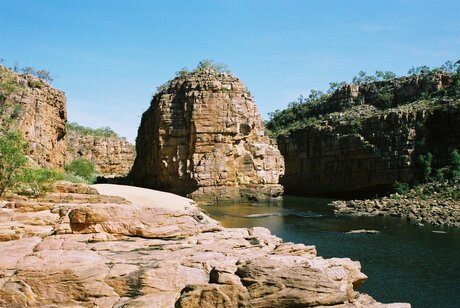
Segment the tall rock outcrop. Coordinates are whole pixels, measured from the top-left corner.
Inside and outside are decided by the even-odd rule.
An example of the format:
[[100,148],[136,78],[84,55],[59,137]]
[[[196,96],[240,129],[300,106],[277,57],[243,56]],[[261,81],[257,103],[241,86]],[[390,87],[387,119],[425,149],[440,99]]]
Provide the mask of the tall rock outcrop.
[[460,100],[451,93],[456,93],[457,82],[452,74],[436,73],[426,75],[406,77],[392,80],[360,85],[346,85],[335,92],[324,102],[312,108],[312,114],[319,117],[305,127],[294,129],[278,137],[278,146],[286,161],[286,174],[281,181],[287,193],[309,195],[373,195],[391,191],[396,181],[411,183],[422,178],[422,171],[417,162],[418,157],[427,153],[433,153],[433,167],[442,167],[448,163],[449,152],[460,147]]
[[168,86],[154,96],[149,109],[143,114],[137,137],[136,148],[137,156],[129,178],[135,185],[153,188],[191,196],[194,200],[205,203],[216,203],[228,201],[253,200],[265,200],[280,197],[284,189],[278,183],[279,176],[284,173],[284,161],[277,148],[265,134],[263,122],[251,96],[241,81],[232,75],[207,70],[187,74],[171,81]]
[[84,135],[72,130],[67,130],[67,151],[66,162],[69,163],[76,159],[85,159],[91,161],[95,166],[97,173],[104,175],[124,175],[128,174],[133,164],[135,156],[135,147],[125,139],[115,136],[108,137],[104,136]]
[[66,148],[65,136],[66,132],[65,126],[67,120],[66,103],[66,99],[63,92],[53,88],[47,83],[31,75],[22,75],[16,74],[4,66],[0,65],[0,126],[3,128],[8,127],[20,131],[29,145],[29,156],[38,164],[43,167],[62,168],[65,162]]

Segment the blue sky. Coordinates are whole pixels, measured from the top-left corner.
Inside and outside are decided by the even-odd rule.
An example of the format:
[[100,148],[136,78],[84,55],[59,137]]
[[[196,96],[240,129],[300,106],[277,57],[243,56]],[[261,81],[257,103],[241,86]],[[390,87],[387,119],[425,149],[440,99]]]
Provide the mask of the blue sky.
[[2,22],[0,40],[0,56],[7,66],[19,65],[49,70],[55,77],[54,86],[66,92],[69,120],[91,127],[109,126],[123,136],[134,142],[142,112],[148,108],[151,97],[157,86],[174,77],[175,72],[183,67],[194,68],[201,59],[211,59],[225,63],[250,89],[262,114],[266,118],[268,112],[285,108],[289,102],[313,89],[326,90],[330,81],[349,81],[359,71],[390,70],[403,75],[413,66],[438,66],[448,60],[460,60],[460,0],[276,0],[135,0],[0,0],[0,18]]

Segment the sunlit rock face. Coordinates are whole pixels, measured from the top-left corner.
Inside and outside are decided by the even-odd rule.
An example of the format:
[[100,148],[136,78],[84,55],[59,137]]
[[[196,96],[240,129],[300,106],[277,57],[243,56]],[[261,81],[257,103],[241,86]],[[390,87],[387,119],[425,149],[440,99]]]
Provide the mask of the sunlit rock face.
[[447,73],[418,75],[360,85],[345,85],[332,94],[322,105],[323,119],[314,124],[290,130],[288,134],[278,136],[277,143],[286,163],[286,173],[281,182],[288,194],[364,197],[391,192],[396,181],[410,183],[421,181],[423,174],[418,160],[420,155],[433,154],[433,168],[440,168],[449,164],[449,154],[452,150],[460,148],[460,100],[452,92],[455,86],[452,75]]
[[136,148],[137,156],[129,178],[135,185],[153,188],[190,196],[195,200],[202,203],[216,203],[232,201],[279,199],[284,189],[278,183],[279,178],[284,172],[284,161],[279,151],[270,138],[265,136],[263,122],[251,95],[239,79],[229,74],[219,73],[210,70],[185,75],[174,79],[166,87],[153,97],[150,108],[143,114],[137,137]]
[[31,75],[23,74],[18,74],[5,67],[0,64],[0,127],[6,130],[19,131],[29,146],[28,153],[30,158],[42,167],[55,168],[61,168],[64,166],[67,146],[65,139],[66,132],[65,128],[67,120],[66,103],[66,99],[64,93],[54,88],[48,83]]
[[127,175],[133,164],[135,156],[135,148],[133,144],[129,143],[126,139],[115,136],[111,137],[87,135],[84,135],[74,131],[69,130],[66,137],[68,146],[66,160],[69,163],[77,159],[86,159],[90,161],[95,165],[96,171],[99,174],[107,176],[114,175]]

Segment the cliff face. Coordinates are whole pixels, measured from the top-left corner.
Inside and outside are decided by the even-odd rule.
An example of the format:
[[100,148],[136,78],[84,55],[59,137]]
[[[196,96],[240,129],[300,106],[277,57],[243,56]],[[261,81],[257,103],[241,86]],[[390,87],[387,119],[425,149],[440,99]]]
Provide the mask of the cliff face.
[[114,137],[104,137],[83,135],[71,130],[66,130],[67,117],[65,96],[63,92],[56,89],[42,80],[30,75],[17,74],[5,67],[0,65],[0,132],[8,130],[20,131],[22,135],[29,145],[28,155],[37,165],[48,168],[62,169],[64,165],[76,159],[82,158],[87,159],[95,164],[97,172],[104,175],[127,174],[132,166],[135,155],[135,147],[122,138]]
[[66,163],[69,163],[74,160],[79,159],[85,159],[90,161],[95,165],[97,173],[104,175],[123,175],[128,174],[133,164],[135,156],[135,147],[125,139],[117,137],[110,137],[87,135],[83,135],[68,129],[66,138],[67,140],[67,150]]
[[417,76],[363,85],[346,85],[331,95],[321,108],[327,114],[323,119],[303,128],[292,130],[288,133],[278,137],[278,146],[286,161],[286,174],[281,181],[288,193],[312,195],[374,194],[391,191],[395,181],[412,182],[421,178],[421,172],[417,162],[417,157],[428,152],[433,154],[433,165],[439,167],[447,164],[449,152],[456,148],[460,148],[460,101],[444,95],[440,98],[421,99],[443,90],[448,92],[452,82],[452,74],[436,74],[429,76]]
[[143,115],[138,134],[136,146],[137,156],[129,178],[137,185],[154,188],[192,196],[195,201],[210,203],[244,200],[264,200],[279,197],[283,192],[282,186],[278,184],[279,176],[284,173],[284,161],[278,150],[264,134],[264,127],[259,113],[249,93],[245,90],[245,86],[236,78],[230,75],[209,71],[200,73],[193,73],[174,79],[168,88],[155,95],[149,108]]
[[38,164],[45,167],[60,168],[64,166],[66,151],[65,132],[65,126],[67,117],[66,108],[66,101],[64,93],[51,87],[48,83],[42,81],[30,75],[19,75],[0,65],[0,126],[4,128],[7,127],[21,131],[22,135],[29,144],[29,156]]

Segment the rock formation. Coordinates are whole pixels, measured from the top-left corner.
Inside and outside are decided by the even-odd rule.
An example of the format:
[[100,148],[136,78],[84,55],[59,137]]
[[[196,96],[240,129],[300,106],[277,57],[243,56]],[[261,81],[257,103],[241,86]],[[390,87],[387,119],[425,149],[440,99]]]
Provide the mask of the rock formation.
[[104,175],[127,175],[133,164],[135,156],[135,147],[125,139],[118,137],[109,137],[89,135],[84,135],[77,132],[78,131],[67,130],[67,149],[66,162],[69,163],[76,159],[85,159],[90,161],[95,165],[97,173]]
[[29,145],[29,157],[39,166],[49,168],[62,169],[64,165],[76,159],[83,158],[89,160],[95,164],[97,172],[103,175],[126,175],[132,166],[135,155],[134,146],[122,138],[85,135],[66,129],[67,117],[65,96],[63,92],[56,89],[46,82],[31,75],[17,74],[0,64],[0,129],[20,131],[22,135]]
[[355,291],[367,278],[360,270],[360,263],[344,258],[325,259],[316,255],[316,247],[283,242],[264,228],[236,229],[223,229],[193,206],[184,210],[173,210],[129,203],[116,197],[101,196],[84,186],[61,184],[44,200],[4,201],[0,203],[0,306],[5,307],[236,307],[365,307],[384,308],[411,307],[407,304],[380,304],[367,295]]
[[29,155],[36,163],[44,167],[61,168],[65,164],[66,148],[66,143],[64,138],[66,133],[65,127],[67,119],[66,106],[66,101],[64,93],[55,89],[44,81],[30,75],[19,75],[14,73],[4,66],[0,65],[0,127],[5,127],[9,126],[13,129],[21,131],[22,135],[29,144]]
[[450,151],[460,148],[460,101],[447,95],[452,82],[452,74],[438,73],[426,75],[408,77],[362,85],[346,85],[335,92],[323,103],[318,106],[317,114],[322,114],[322,118],[313,123],[302,128],[294,129],[278,137],[278,146],[286,161],[286,174],[281,180],[287,193],[313,195],[372,195],[391,191],[396,181],[410,183],[421,178],[421,171],[417,163],[418,156],[429,152],[434,155],[433,167],[440,167],[447,164]]
[[137,156],[129,178],[135,185],[167,191],[190,196],[196,201],[210,203],[245,200],[265,200],[279,197],[284,189],[278,183],[279,176],[284,173],[284,161],[277,148],[264,133],[264,126],[259,113],[249,93],[237,78],[228,74],[208,70],[186,74],[171,81],[168,86],[155,95],[148,110],[143,114],[137,137],[136,148]]

